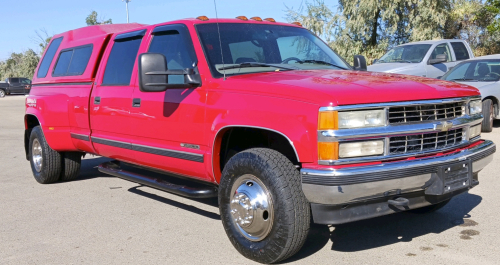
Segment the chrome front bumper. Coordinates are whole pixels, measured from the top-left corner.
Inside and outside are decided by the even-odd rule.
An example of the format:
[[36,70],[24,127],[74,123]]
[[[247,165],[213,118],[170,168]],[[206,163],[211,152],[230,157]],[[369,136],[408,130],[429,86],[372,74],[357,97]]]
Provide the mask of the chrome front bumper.
[[451,163],[461,161],[468,159],[472,160],[472,169],[473,173],[477,173],[492,161],[496,146],[492,141],[487,140],[476,146],[463,150],[458,153],[436,157],[425,158],[406,161],[385,163],[369,166],[345,168],[334,170],[318,170],[305,168],[301,169],[302,183],[303,192],[310,203],[330,205],[337,205],[348,204],[413,192],[423,191],[432,174],[436,172],[438,166],[442,166]]

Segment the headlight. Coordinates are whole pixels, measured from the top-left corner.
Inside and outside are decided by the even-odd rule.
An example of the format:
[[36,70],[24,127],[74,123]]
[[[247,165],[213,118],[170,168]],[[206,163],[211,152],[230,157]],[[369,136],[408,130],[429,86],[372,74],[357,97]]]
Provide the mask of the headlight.
[[470,127],[469,132],[469,139],[472,139],[480,135],[481,131],[481,124],[478,125]]
[[339,157],[342,158],[360,157],[365,156],[382,155],[384,152],[384,140],[376,140],[374,141],[365,141],[355,142],[339,143]]
[[472,115],[477,114],[482,112],[482,104],[481,100],[474,100],[469,102],[469,114]]
[[347,129],[360,128],[371,127],[386,126],[386,113],[385,109],[378,109],[376,110],[346,111],[325,111],[319,113],[319,122],[318,124],[319,130],[326,130]]

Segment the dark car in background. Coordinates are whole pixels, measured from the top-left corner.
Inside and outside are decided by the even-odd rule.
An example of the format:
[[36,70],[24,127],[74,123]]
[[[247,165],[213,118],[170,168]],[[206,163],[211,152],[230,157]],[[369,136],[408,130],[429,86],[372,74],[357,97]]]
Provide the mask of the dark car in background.
[[5,97],[5,95],[16,94],[29,94],[29,90],[31,89],[31,80],[26,78],[7,78],[4,82],[0,82],[0,97]]

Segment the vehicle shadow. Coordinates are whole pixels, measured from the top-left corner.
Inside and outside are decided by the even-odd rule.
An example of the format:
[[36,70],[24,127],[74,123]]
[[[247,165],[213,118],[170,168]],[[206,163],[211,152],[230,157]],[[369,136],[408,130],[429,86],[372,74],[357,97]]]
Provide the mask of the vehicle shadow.
[[[191,205],[188,205],[178,201],[172,200],[168,198],[151,193],[145,191],[140,189],[142,187],[148,187],[143,185],[139,185],[128,189],[128,191],[141,196],[158,201],[159,202],[167,204],[193,213],[198,214],[205,217],[216,220],[221,220],[220,215],[212,212],[201,209]],[[214,207],[218,208],[218,203],[216,198],[200,199],[193,199],[189,198],[190,200],[205,204]]]
[[[294,256],[283,263],[290,263],[305,258],[311,255],[325,247],[330,240],[332,244],[330,249],[334,251],[347,252],[354,252],[366,250],[403,242],[409,242],[418,237],[432,233],[438,234],[449,229],[464,223],[464,219],[470,218],[469,212],[477,206],[481,201],[483,197],[477,195],[465,193],[452,199],[448,205],[436,212],[425,214],[416,214],[408,212],[398,213],[380,217],[336,226],[316,225],[312,226],[306,242],[303,248]],[[439,242],[445,244],[447,242]]]
[[[173,206],[184,210],[189,211],[214,220],[220,220],[220,216],[219,214],[208,211],[177,201],[142,190],[141,187],[146,187],[148,186],[137,184],[139,185],[128,189],[129,192]],[[113,176],[105,174],[98,171],[97,166],[102,163],[112,161],[112,159],[101,157],[90,157],[82,161],[81,171],[79,177],[75,181],[81,181],[104,177],[116,178]],[[143,170],[124,165],[123,168],[132,171],[146,175],[155,176],[166,180],[174,184],[191,186],[200,185],[187,180],[180,179],[157,173]],[[189,198],[189,200],[195,201],[213,207],[218,208],[218,203],[217,198],[199,199],[193,199]]]

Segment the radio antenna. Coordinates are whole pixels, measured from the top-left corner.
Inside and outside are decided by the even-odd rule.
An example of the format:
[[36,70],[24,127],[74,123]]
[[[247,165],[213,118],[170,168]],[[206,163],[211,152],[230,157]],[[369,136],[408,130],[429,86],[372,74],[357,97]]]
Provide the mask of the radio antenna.
[[214,4],[216,15],[217,26],[219,39],[220,48],[222,61],[224,71],[223,74],[224,77],[223,78],[224,82],[226,79],[226,73],[224,61],[223,54],[221,39],[219,24],[218,15],[217,11],[216,0],[214,0]]

